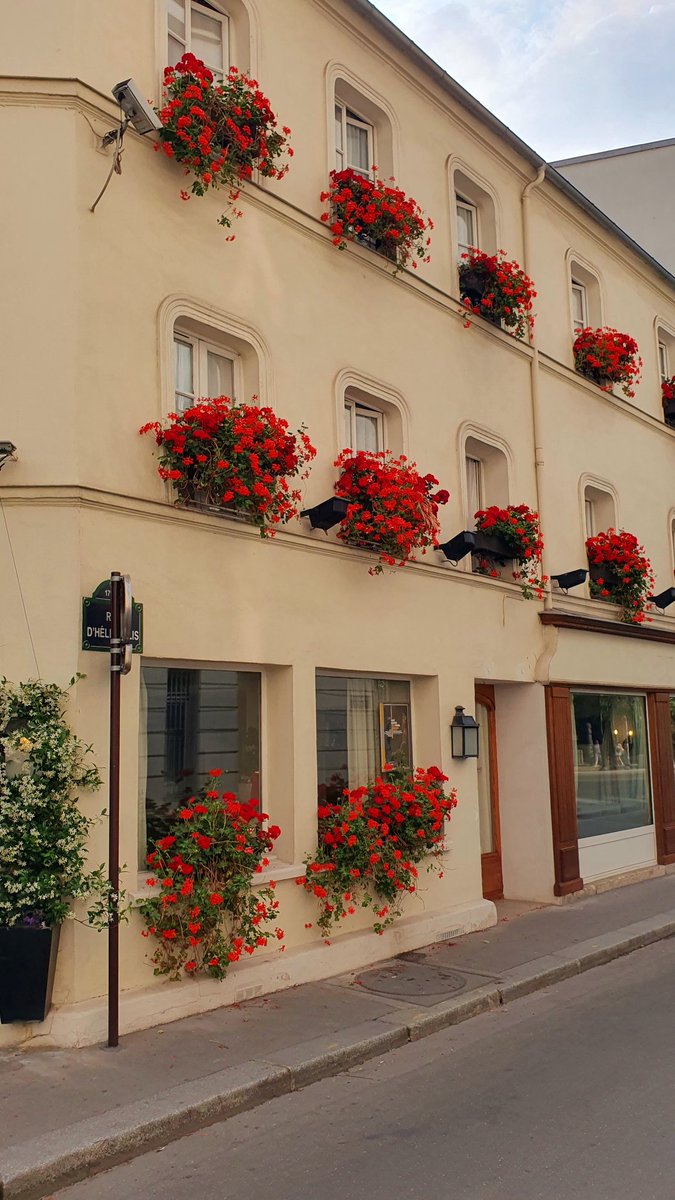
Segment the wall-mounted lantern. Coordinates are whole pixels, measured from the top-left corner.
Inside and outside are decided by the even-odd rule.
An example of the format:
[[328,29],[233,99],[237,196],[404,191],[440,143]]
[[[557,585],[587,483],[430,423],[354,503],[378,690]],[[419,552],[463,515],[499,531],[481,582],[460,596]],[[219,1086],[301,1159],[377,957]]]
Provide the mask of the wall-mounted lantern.
[[470,758],[477,758],[479,754],[479,726],[472,715],[466,714],[463,706],[455,706],[455,714],[451,726],[451,735],[452,757],[461,759]]

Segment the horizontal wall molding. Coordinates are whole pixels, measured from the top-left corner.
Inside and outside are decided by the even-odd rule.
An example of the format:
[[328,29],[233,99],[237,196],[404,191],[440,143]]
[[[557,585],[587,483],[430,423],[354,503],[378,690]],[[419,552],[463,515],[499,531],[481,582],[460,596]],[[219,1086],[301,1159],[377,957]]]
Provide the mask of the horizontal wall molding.
[[541,623],[546,626],[553,626],[560,629],[569,629],[621,637],[637,638],[646,641],[656,642],[675,646],[675,632],[646,625],[632,625],[589,616],[583,616],[552,609],[539,614]]

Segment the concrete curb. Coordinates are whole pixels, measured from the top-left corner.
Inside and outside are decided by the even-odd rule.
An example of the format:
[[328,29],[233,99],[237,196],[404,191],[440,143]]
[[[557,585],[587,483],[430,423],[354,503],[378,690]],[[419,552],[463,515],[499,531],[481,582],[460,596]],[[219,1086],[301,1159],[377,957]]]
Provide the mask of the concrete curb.
[[330,1036],[316,1038],[271,1055],[266,1061],[250,1061],[55,1131],[42,1138],[38,1147],[31,1141],[15,1147],[0,1166],[0,1200],[40,1200],[51,1192],[167,1144],[190,1133],[362,1063],[412,1041],[419,1040],[472,1017],[623,956],[655,942],[675,935],[675,911],[670,911],[504,971],[498,983],[484,985],[465,996],[442,1002],[422,1011],[412,1004]]

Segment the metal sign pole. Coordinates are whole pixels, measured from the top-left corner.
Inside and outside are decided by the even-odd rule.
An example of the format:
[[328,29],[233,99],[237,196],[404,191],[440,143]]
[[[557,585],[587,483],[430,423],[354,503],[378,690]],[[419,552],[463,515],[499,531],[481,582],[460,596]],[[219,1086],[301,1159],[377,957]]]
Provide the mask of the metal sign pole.
[[132,607],[131,582],[128,575],[112,572],[110,579],[110,750],[109,769],[109,882],[112,895],[108,931],[108,1047],[117,1047],[119,1042],[119,903],[120,881],[119,853],[120,835],[120,740],[121,676],[128,673],[131,667]]
[[108,1047],[117,1047],[119,1039],[119,917],[118,908],[119,886],[119,775],[120,753],[120,693],[122,657],[121,620],[123,579],[119,572],[111,572],[110,694],[110,748],[109,771],[109,853],[108,860],[110,889],[112,894],[108,933]]

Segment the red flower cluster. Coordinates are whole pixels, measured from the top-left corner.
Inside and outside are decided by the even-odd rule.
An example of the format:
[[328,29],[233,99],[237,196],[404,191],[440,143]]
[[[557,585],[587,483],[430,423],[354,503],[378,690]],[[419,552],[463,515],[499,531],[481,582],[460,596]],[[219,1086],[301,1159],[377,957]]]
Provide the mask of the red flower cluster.
[[586,540],[586,546],[591,574],[591,595],[618,604],[621,608],[621,618],[625,623],[638,624],[650,619],[646,615],[654,587],[655,579],[651,563],[635,536],[623,530],[610,529]]
[[[238,184],[251,178],[255,168],[265,177],[282,178],[289,169],[288,165],[276,165],[284,151],[290,158],[293,152],[286,141],[291,129],[278,130],[276,118],[268,100],[260,90],[258,83],[233,67],[222,83],[214,83],[213,73],[194,55],[187,52],[175,66],[165,68],[166,104],[159,114],[163,126],[159,136],[164,152],[185,166],[186,172],[195,175],[191,193],[202,196],[211,188],[229,187],[231,204],[239,197]],[[228,228],[232,221],[223,213],[218,222]],[[241,217],[241,212],[233,208],[232,215]],[[182,198],[188,199],[188,193],[182,192]]]
[[289,489],[288,478],[308,476],[307,465],[316,453],[303,427],[295,434],[289,432],[288,422],[277,416],[271,408],[236,403],[226,396],[199,401],[181,414],[169,414],[169,425],[164,427],[157,421],[141,427],[140,433],[153,432],[161,449],[159,475],[173,483],[181,501],[201,500],[204,504],[234,509],[258,525],[262,537],[273,534],[269,527],[284,523],[297,514],[301,497],[299,491]]
[[372,452],[344,450],[334,464],[342,471],[335,485],[336,494],[350,501],[347,512],[339,527],[337,538],[348,544],[378,550],[381,561],[369,571],[375,575],[383,570],[382,564],[403,566],[414,558],[414,551],[437,546],[439,530],[438,507],[448,502],[449,494],[446,490],[433,491],[439,481],[432,475],[420,476],[415,464],[403,456],[394,459],[389,451]]
[[573,347],[575,369],[609,393],[614,384],[621,384],[625,397],[634,398],[635,386],[638,382],[643,364],[636,341],[628,335],[606,326],[598,329],[585,328],[580,331],[575,340]]
[[341,804],[319,806],[319,847],[316,855],[305,859],[306,875],[295,881],[321,902],[321,913],[317,923],[325,935],[359,907],[371,907],[375,914],[374,928],[379,934],[399,916],[403,894],[416,892],[418,876],[417,864],[424,858],[438,859],[444,852],[445,821],[457,803],[455,789],[447,796],[442,789],[447,777],[436,767],[412,769],[386,765],[383,774],[369,786],[345,791]]
[[[266,945],[272,937],[282,941],[285,933],[277,926],[271,932],[266,926],[276,921],[279,904],[274,895],[275,883],[253,892],[253,877],[270,864],[267,855],[281,831],[277,826],[264,827],[268,815],[258,811],[255,803],[239,803],[233,793],[220,793],[211,784],[200,797],[192,797],[174,820],[173,832],[155,842],[155,848],[147,857],[148,866],[154,873],[147,881],[148,887],[162,889],[139,906],[147,928],[142,933],[157,940],[152,958],[156,974],[178,979],[184,971],[191,975],[199,971],[222,980],[230,964]],[[215,778],[223,772],[216,770],[209,772]]]
[[[501,536],[513,552],[514,558],[518,560],[519,565],[513,573],[514,579],[520,583],[525,597],[542,599],[548,577],[542,574],[541,559],[544,544],[539,523],[539,514],[524,504],[503,508],[492,506],[486,510],[479,510],[475,515],[476,529]],[[498,573],[494,567],[478,569],[496,576]]]
[[410,198],[391,180],[387,183],[378,179],[365,177],[351,168],[339,172],[331,171],[329,190],[321,193],[322,202],[330,201],[330,210],[323,213],[320,220],[329,225],[334,245],[343,250],[348,241],[359,241],[396,262],[397,270],[406,267],[410,261],[413,268],[418,267],[414,257],[430,262],[429,248],[431,239],[426,231],[434,227],[431,219],[426,219],[420,207],[414,199]]
[[670,402],[675,401],[675,377],[663,381],[661,385],[663,399]]
[[461,297],[466,308],[475,314],[498,320],[518,337],[523,339],[534,328],[533,301],[537,294],[533,282],[516,261],[507,261],[504,250],[500,250],[494,255],[489,255],[475,248],[463,253],[459,272]]

